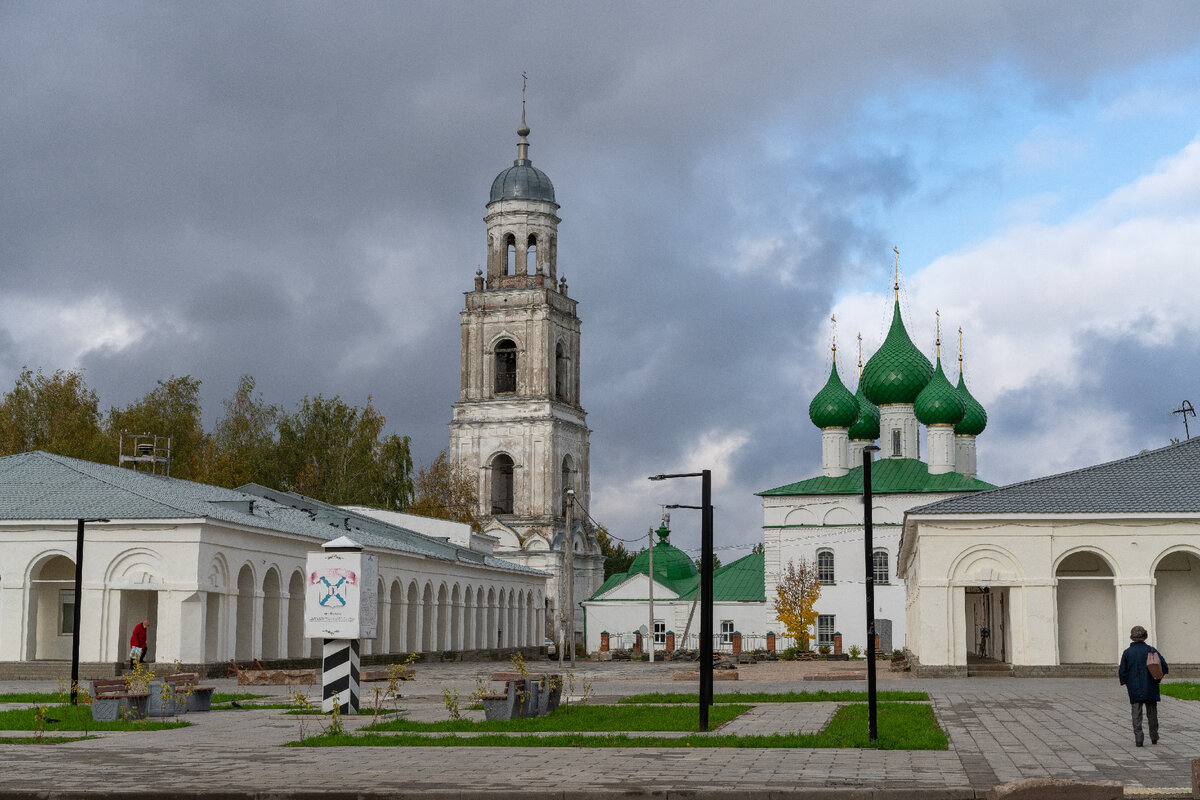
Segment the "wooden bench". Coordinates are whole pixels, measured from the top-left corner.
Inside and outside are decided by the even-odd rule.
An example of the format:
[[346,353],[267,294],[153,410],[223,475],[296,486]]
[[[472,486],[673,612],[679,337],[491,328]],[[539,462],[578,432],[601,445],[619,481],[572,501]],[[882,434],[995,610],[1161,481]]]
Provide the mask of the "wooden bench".
[[[389,668],[374,668],[376,669],[360,670],[359,677],[360,683],[379,681],[386,681],[390,679]],[[416,672],[412,669],[405,668],[398,671],[398,680],[412,680]]]
[[164,678],[165,682],[171,684],[175,693],[187,695],[186,711],[206,712],[210,711],[213,693],[216,687],[212,686],[198,686],[199,674],[194,672],[170,674]]
[[91,682],[91,711],[94,721],[115,721],[125,718],[145,718],[148,714],[150,692],[131,692],[122,678],[115,679],[98,679]]

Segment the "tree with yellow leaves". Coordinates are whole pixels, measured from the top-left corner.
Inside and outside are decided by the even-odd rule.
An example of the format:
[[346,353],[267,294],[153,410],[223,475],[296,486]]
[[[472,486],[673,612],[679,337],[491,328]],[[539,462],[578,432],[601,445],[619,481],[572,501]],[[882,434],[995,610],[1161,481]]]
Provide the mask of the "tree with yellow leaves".
[[801,559],[798,564],[794,561],[789,561],[787,567],[780,576],[775,603],[776,615],[785,628],[787,633],[804,649],[808,649],[809,630],[817,620],[818,614],[814,607],[820,595],[820,583],[816,566],[811,562]]

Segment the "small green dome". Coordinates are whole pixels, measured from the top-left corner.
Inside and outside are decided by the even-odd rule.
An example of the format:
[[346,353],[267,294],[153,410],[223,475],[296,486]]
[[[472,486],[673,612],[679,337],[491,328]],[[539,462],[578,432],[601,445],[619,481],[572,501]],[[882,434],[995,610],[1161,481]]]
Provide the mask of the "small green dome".
[[868,361],[863,371],[860,382],[867,398],[876,405],[899,404],[912,404],[933,375],[933,368],[929,361],[911,341],[902,321],[898,299],[895,304],[893,320],[889,331],[881,347]]
[[834,428],[849,428],[859,417],[859,408],[856,397],[842,384],[834,362],[828,381],[812,400],[809,407],[809,416],[814,425],[821,429]]
[[[654,547],[654,579],[659,582],[675,581],[692,577],[699,574],[699,570],[692,559],[687,554],[667,542],[669,531],[664,522],[656,532],[661,539]],[[649,574],[649,550],[642,550],[634,558],[626,574]]]
[[977,436],[986,428],[987,416],[985,409],[967,390],[961,369],[957,387],[957,391],[964,401],[966,410],[962,419],[955,427],[955,435],[968,435]]
[[880,434],[880,414],[878,408],[867,399],[863,391],[862,383],[860,379],[858,390],[855,396],[858,404],[859,412],[858,420],[848,431],[849,439],[856,440],[868,440],[873,441],[878,439]]
[[965,402],[958,392],[949,382],[944,373],[939,356],[932,378],[916,398],[914,409],[918,421],[925,425],[955,425],[961,421],[966,411]]

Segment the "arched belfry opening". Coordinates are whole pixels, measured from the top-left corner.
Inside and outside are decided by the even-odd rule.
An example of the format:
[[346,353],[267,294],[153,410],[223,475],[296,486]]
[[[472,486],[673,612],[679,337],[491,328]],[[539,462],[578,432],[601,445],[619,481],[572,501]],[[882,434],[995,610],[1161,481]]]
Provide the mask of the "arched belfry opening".
[[530,234],[527,239],[525,273],[528,275],[534,275],[539,272],[537,262],[537,239],[534,234]]
[[514,235],[510,233],[505,240],[506,245],[504,275],[508,276],[516,274],[516,259],[517,255],[516,248],[516,239]]
[[491,483],[491,514],[502,514],[506,515],[514,513],[514,461],[509,455],[501,453],[495,456],[491,465],[492,478]]
[[510,339],[503,339],[495,346],[495,363],[494,390],[496,394],[513,393],[517,388],[517,349],[515,343]]
[[559,341],[556,345],[555,354],[555,398],[562,401],[570,401],[570,362],[563,342]]

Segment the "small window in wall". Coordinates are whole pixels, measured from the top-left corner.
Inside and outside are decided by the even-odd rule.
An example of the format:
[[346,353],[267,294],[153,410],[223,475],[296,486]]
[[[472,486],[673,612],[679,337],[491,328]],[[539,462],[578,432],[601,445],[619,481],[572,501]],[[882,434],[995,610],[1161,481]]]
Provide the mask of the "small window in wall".
[[901,456],[901,431],[898,429],[893,429],[892,434],[892,456]]
[[873,580],[876,585],[889,583],[889,560],[887,550],[875,550],[873,553]]
[[835,583],[834,553],[830,550],[822,550],[817,553],[817,563],[818,579],[821,584],[831,584]]
[[556,347],[555,368],[555,394],[557,399],[562,400],[568,400],[569,374],[569,362],[566,356],[565,349],[563,343],[559,342]]
[[73,589],[69,590],[60,590],[60,616],[59,635],[73,635],[74,631],[75,593]]
[[505,454],[499,454],[492,460],[492,493],[491,514],[513,514],[513,485],[514,463],[511,457]]
[[817,619],[817,646],[833,646],[834,642],[835,624],[835,615],[819,615]]
[[502,339],[495,347],[495,373],[494,380],[495,394],[516,392],[517,351],[515,345],[511,339]]
[[654,631],[653,640],[655,645],[665,645],[666,641],[666,625],[664,620],[654,620]]
[[720,640],[722,644],[731,644],[734,631],[734,624],[732,620],[722,620],[720,623]]
[[533,275],[537,273],[536,263],[537,257],[537,243],[535,235],[530,235],[527,241],[526,258],[525,273],[528,275]]

